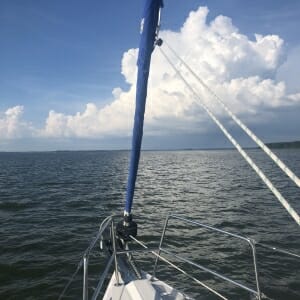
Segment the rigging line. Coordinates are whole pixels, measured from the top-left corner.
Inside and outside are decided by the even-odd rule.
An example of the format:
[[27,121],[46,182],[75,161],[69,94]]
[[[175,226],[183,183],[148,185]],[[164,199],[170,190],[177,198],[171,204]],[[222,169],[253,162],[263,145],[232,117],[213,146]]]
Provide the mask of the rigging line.
[[221,130],[224,134],[235,147],[238,151],[253,169],[262,180],[272,192],[275,196],[296,222],[300,226],[300,218],[298,214],[276,188],[272,183],[254,162],[231,135],[215,116],[206,105],[202,103],[201,99],[197,93],[193,88],[187,81],[176,67],[171,61],[163,50],[159,47],[162,54],[175,71],[176,73],[181,79],[199,102],[201,106],[208,114]]
[[[75,271],[65,286],[63,290],[59,296],[58,300],[61,300],[64,296],[70,285],[73,281],[75,277],[81,268],[83,264],[83,258],[81,258],[79,262]],[[98,234],[84,252],[82,256],[84,256],[90,252],[95,245],[98,239],[99,239]],[[105,227],[107,224],[113,216],[114,215],[112,215],[105,218],[100,225],[99,230],[100,231],[104,225],[105,223]]]
[[278,248],[278,247],[271,246],[267,244],[260,242],[256,242],[255,240],[255,245],[258,245],[265,248],[272,250],[276,252],[278,252],[291,256],[298,258],[300,258],[300,255],[298,254],[296,254],[286,250]]
[[[212,288],[207,285],[201,281],[194,277],[190,275],[185,271],[174,264],[164,257],[159,254],[155,251],[151,251],[151,253],[165,262],[185,275],[189,278],[193,279],[193,280],[207,289],[216,295],[225,300],[227,300],[229,299],[225,297]],[[145,249],[149,249],[147,245],[144,243],[130,235],[130,238]],[[154,278],[153,276],[152,274],[152,278]]]
[[206,90],[215,98],[228,114],[249,136],[278,166],[299,188],[300,186],[300,180],[295,173],[288,168],[280,159],[277,155],[272,152],[269,147],[266,146],[248,127],[237,117],[236,117],[224,103],[220,97],[198,76],[191,68],[175,51],[168,43],[164,41],[164,42],[168,48],[191,73]]
[[70,285],[73,281],[78,272],[81,268],[83,264],[83,259],[81,259],[77,266],[76,270],[75,271],[71,277],[70,278],[68,282],[65,286],[63,290],[59,296],[58,300],[61,300],[64,296],[66,292]]

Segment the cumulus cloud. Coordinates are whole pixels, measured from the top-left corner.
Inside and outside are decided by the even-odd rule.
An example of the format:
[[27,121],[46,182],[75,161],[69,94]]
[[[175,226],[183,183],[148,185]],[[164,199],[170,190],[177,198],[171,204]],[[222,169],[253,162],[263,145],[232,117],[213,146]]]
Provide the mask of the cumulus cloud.
[[299,45],[291,49],[290,49],[290,50],[285,61],[280,67],[277,72],[276,76],[277,80],[283,81],[285,82],[287,87],[287,91],[291,93],[295,92],[299,92],[299,88],[300,68],[300,59],[299,61],[300,53],[300,45]]
[[30,124],[22,120],[22,118],[24,107],[22,106],[16,106],[6,110],[4,113],[0,114],[0,139],[10,139],[22,137],[26,136],[30,136],[34,134],[35,130]]
[[50,111],[47,119],[45,128],[42,132],[42,135],[49,137],[89,137],[96,138],[110,136],[120,136],[129,135],[132,127],[132,118],[134,111],[134,102],[135,90],[133,86],[126,93],[119,88],[115,88],[112,92],[115,98],[111,103],[102,108],[98,108],[94,103],[88,103],[84,111],[76,113],[75,115],[65,115],[54,111]]
[[[165,30],[161,32],[161,38],[173,47],[176,51],[211,88],[223,99],[227,106],[240,116],[252,116],[263,110],[271,110],[283,106],[300,105],[300,95],[299,91],[288,92],[283,77],[277,74],[286,59],[284,44],[283,40],[277,35],[254,35],[252,39],[241,33],[228,17],[218,16],[208,24],[207,17],[209,10],[201,6],[198,10],[191,12],[179,32]],[[45,127],[38,132],[38,136],[53,137],[71,137],[96,138],[110,136],[124,136],[131,134],[135,97],[135,83],[137,71],[136,64],[138,49],[130,49],[123,55],[122,64],[122,73],[130,88],[125,91],[116,87],[112,92],[114,98],[112,102],[104,107],[98,107],[93,103],[88,103],[84,111],[69,115],[51,110],[45,122]],[[171,133],[178,130],[183,130],[188,133],[207,129],[207,117],[178,76],[157,49],[153,53],[149,82],[148,98],[147,102],[145,134],[152,135],[162,135]],[[28,124],[20,122],[23,107],[16,107],[7,111],[4,118],[0,120],[0,134],[8,137],[17,136]],[[206,104],[215,110],[221,118],[224,113],[217,104],[213,102],[211,95],[201,88],[180,62],[165,48],[174,63],[197,90]]]

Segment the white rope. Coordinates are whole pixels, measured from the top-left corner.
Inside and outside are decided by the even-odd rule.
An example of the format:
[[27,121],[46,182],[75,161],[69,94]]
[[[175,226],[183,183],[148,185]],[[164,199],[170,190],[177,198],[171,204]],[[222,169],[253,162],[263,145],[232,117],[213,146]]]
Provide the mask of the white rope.
[[194,76],[198,81],[219,103],[234,121],[238,124],[259,147],[273,160],[290,179],[300,188],[300,179],[281,161],[278,156],[271,151],[249,128],[237,117],[236,117],[224,103],[221,98],[216,95],[205,83],[190,67],[171,47],[166,41],[165,43],[168,48],[180,61]]
[[182,80],[195,97],[199,100],[199,103],[221,130],[233,145],[235,146],[238,151],[244,158],[273,193],[283,206],[294,219],[299,226],[300,224],[300,218],[298,214],[292,207],[285,199],[272,183],[247,154],[241,147],[238,143],[230,134],[210,110],[201,100],[197,93],[186,80],[180,72],[176,67],[170,60],[163,50],[159,47],[160,51],[175,71],[176,73]]

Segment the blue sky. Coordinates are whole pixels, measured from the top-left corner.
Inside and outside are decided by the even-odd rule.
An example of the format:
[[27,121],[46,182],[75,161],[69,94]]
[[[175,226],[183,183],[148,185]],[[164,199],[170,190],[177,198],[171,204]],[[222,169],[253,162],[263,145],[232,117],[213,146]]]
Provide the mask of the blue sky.
[[[128,148],[130,144],[128,131],[122,136],[115,127],[104,133],[93,131],[88,135],[69,130],[65,133],[51,131],[51,135],[41,133],[51,110],[65,116],[73,116],[77,113],[83,114],[88,102],[96,105],[92,109],[99,111],[116,100],[112,93],[115,88],[120,88],[125,94],[134,84],[125,80],[121,72],[123,54],[132,48],[137,48],[139,40],[139,27],[143,1],[138,0],[122,1],[63,1],[59,0],[41,1],[1,0],[0,5],[0,116],[0,150],[18,151],[25,150],[92,149]],[[299,74],[297,62],[300,46],[299,32],[300,24],[300,1],[244,1],[232,0],[222,1],[170,0],[165,2],[161,29],[177,32],[183,25],[191,10],[196,10],[201,6],[208,6],[207,24],[220,15],[228,16],[240,33],[248,37],[250,41],[254,39],[254,32],[263,35],[278,35],[284,42],[278,51],[285,52],[280,56],[281,61],[272,70],[272,80],[285,82],[286,89],[283,97],[295,99],[292,106],[285,103],[270,106],[275,117],[269,122],[247,120],[258,135],[269,141],[299,139],[297,117],[299,112],[297,80]],[[186,132],[175,133],[169,130],[145,133],[145,147],[153,148],[192,147],[217,147],[228,146],[227,142],[210,126],[205,133],[199,133],[190,124]],[[8,115],[16,118],[13,131],[9,131],[6,119]],[[256,115],[265,110],[265,104],[256,107]],[[285,122],[286,131],[282,129],[282,125],[279,121],[289,118],[291,122]],[[7,114],[8,110],[15,107],[22,107],[22,112],[17,109]],[[278,135],[274,135],[274,127],[278,128]],[[175,129],[178,124],[172,119]],[[150,122],[155,128],[159,125]],[[284,112],[281,119],[280,111]],[[271,113],[269,108],[266,113]],[[260,77],[266,76],[260,73]]]

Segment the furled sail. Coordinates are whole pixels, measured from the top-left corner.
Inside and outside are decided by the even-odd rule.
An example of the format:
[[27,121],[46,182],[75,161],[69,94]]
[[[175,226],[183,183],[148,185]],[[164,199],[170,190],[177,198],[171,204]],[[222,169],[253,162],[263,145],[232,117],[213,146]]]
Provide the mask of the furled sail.
[[138,169],[143,132],[144,117],[147,93],[147,88],[150,65],[151,55],[155,45],[159,18],[160,9],[163,5],[162,0],[147,0],[145,4],[141,26],[141,35],[137,65],[138,67],[137,83],[136,88],[136,102],[133,131],[132,142],[132,147],[130,160],[129,171],[127,186],[126,201],[124,215],[130,215],[131,211],[134,193],[136,178]]

